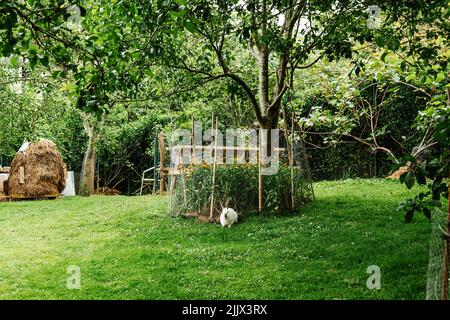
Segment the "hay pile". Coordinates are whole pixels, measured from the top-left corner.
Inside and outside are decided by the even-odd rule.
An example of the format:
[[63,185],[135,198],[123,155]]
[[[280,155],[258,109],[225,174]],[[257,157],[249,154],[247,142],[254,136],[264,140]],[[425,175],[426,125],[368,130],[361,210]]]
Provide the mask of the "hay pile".
[[[55,143],[49,140],[42,139],[30,144],[26,147],[19,150],[11,163],[10,174],[8,181],[8,195],[13,196],[34,198],[50,196],[57,196],[64,190],[66,181],[67,173],[66,166],[59,152],[56,147]],[[20,173],[21,169],[24,174],[24,179],[21,181]]]

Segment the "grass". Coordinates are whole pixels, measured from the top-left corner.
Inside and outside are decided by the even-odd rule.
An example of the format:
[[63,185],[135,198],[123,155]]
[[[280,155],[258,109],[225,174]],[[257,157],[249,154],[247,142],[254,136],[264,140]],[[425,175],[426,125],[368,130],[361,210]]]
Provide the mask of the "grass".
[[[317,200],[304,208],[296,215],[274,215],[252,216],[230,229],[181,218],[170,218],[167,213],[167,198],[162,196],[67,198],[51,201],[0,203],[0,299],[424,299],[425,293],[430,223],[423,217],[418,215],[412,224],[404,224],[402,213],[394,211],[398,202],[413,193],[397,182],[378,180],[347,180],[334,182],[322,182],[315,185]],[[378,265],[381,269],[381,290],[368,290],[366,268],[371,265]],[[78,265],[81,270],[81,290],[66,289],[68,265]]]

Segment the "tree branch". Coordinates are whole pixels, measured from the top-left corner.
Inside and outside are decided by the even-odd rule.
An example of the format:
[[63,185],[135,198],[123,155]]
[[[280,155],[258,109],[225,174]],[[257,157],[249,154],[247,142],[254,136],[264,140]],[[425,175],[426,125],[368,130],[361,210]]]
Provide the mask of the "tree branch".
[[284,85],[282,89],[279,93],[274,99],[270,106],[268,107],[268,111],[275,107],[279,102],[282,97],[287,90],[288,88],[288,86]]

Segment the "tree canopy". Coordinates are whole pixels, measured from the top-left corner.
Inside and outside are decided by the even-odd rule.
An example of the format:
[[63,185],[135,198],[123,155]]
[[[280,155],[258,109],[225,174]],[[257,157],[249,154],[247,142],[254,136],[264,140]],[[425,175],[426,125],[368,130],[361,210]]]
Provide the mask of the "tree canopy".
[[[53,107],[73,115],[69,122],[80,131],[83,126],[90,141],[82,148],[98,150],[103,137],[118,136],[107,132],[122,119],[133,119],[140,116],[158,120],[157,127],[168,127],[168,116],[175,120],[177,126],[188,126],[192,116],[207,119],[211,110],[219,113],[227,123],[237,126],[251,126],[256,122],[261,128],[277,128],[283,125],[280,118],[295,115],[305,135],[322,134],[309,140],[315,147],[324,148],[333,143],[348,143],[350,139],[372,150],[382,150],[401,163],[405,154],[411,154],[412,149],[440,145],[439,130],[447,102],[446,89],[449,82],[449,2],[445,0],[360,1],[268,0],[183,0],[131,1],[81,0],[72,2],[65,0],[5,0],[0,3],[0,53],[5,58],[2,70],[5,78],[0,95],[24,105],[42,120]],[[414,123],[402,123],[396,102],[401,100],[412,114],[419,114]],[[21,96],[8,85],[17,81],[31,84]],[[403,95],[417,96],[413,108],[408,108]],[[32,122],[24,120],[22,128],[30,128],[30,136],[37,134]],[[3,109],[2,120],[13,121],[15,109],[8,115]],[[39,88],[50,82],[44,91],[49,93],[44,103]],[[11,136],[10,145],[16,145],[21,138],[19,133]],[[411,145],[402,140],[403,136],[411,136]],[[95,159],[95,152],[85,152]]]

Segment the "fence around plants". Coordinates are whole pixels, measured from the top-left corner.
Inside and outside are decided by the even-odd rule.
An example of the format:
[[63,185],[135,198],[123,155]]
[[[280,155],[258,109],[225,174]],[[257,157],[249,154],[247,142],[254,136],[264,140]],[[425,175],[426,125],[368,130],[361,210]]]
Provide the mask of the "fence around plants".
[[[274,148],[272,152],[277,154],[276,170],[269,174],[263,174],[264,170],[275,164],[263,162],[262,147],[249,144],[244,146],[219,146],[213,141],[208,145],[174,145],[169,148],[171,159],[184,159],[177,161],[172,161],[169,170],[168,189],[170,197],[170,211],[173,216],[195,216],[205,220],[212,221],[217,220],[222,206],[228,201],[228,205],[237,211],[241,216],[253,212],[286,212],[296,210],[314,198],[309,165],[301,139],[296,137],[292,131],[286,148]],[[231,153],[233,161],[229,161]]]
[[[449,278],[448,267],[450,263],[450,258],[448,252],[448,233],[449,216],[450,214],[438,208],[433,212],[432,219],[432,226],[429,249],[429,259],[427,275],[426,300],[449,300]],[[450,212],[450,203],[449,205],[449,212]]]

